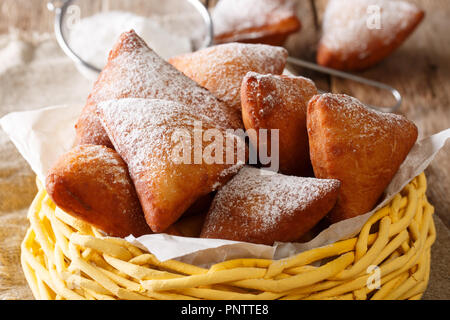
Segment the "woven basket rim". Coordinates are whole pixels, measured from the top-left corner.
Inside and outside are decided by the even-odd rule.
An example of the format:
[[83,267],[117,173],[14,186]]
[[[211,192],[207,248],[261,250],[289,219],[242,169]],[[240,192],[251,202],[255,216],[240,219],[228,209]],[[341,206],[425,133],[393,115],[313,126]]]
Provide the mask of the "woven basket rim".
[[[426,179],[423,173],[408,184],[390,203],[375,213],[364,225],[357,237],[314,249],[280,260],[258,259],[233,259],[216,264],[207,269],[174,260],[161,262],[153,255],[120,238],[105,237],[96,229],[83,221],[77,220],[60,209],[51,201],[42,185],[38,183],[39,191],[29,210],[28,216],[30,226],[21,247],[21,263],[26,279],[36,299],[200,299],[238,300],[307,299],[420,299],[427,286],[430,272],[430,254],[436,235],[433,218],[434,209],[426,198]],[[319,266],[311,266],[315,261],[327,261]],[[374,224],[379,231],[371,234]]]

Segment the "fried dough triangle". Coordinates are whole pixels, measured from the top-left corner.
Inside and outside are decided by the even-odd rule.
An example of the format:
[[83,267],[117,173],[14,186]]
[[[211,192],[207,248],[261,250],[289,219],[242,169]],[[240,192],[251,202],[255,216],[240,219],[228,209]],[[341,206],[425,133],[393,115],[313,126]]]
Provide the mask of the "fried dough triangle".
[[212,14],[212,18],[214,25],[215,43],[223,43],[235,41],[250,43],[262,43],[274,45],[281,45],[287,38],[291,34],[301,29],[301,24],[296,14],[296,5],[294,1],[290,0],[221,0],[214,8]]
[[127,169],[127,165],[115,151],[104,146],[90,145],[85,145],[76,147],[60,157],[56,164],[49,171],[46,178],[46,189],[50,197],[57,206],[73,216],[97,227],[112,236],[123,237],[131,234],[137,237],[151,232],[146,222],[135,190]]
[[414,124],[402,116],[382,113],[369,109],[356,99],[345,95],[324,94],[314,97],[310,102],[308,108],[307,123],[309,138],[311,159],[315,175],[319,178],[340,180],[342,184],[339,199],[336,206],[329,215],[331,221],[336,222],[366,213],[373,209],[385,189],[389,184],[417,140],[418,130]]
[[[236,155],[238,143],[243,141],[232,133],[227,133],[225,128],[218,126],[214,119],[198,114],[195,109],[179,103],[162,100],[132,99],[122,99],[100,103],[97,109],[97,113],[115,148],[127,164],[148,224],[154,232],[162,232],[170,226],[197,200],[218,188],[235,174],[245,163],[245,151],[241,161]],[[208,153],[207,150],[212,142],[205,142],[208,128],[223,136],[223,143],[217,143],[223,150],[218,147]],[[230,138],[235,147],[231,150],[226,143]],[[196,142],[196,135],[204,133],[205,137]],[[197,158],[195,153],[203,150],[203,157]],[[196,129],[195,122],[201,122],[201,129]],[[231,160],[225,159],[231,151]],[[206,159],[209,154],[214,158]]]
[[288,242],[297,240],[321,220],[333,207],[337,200],[340,183],[336,180],[323,180],[282,175],[247,166],[242,169],[231,181],[219,190],[208,213],[200,237],[224,239],[271,245],[276,241]]

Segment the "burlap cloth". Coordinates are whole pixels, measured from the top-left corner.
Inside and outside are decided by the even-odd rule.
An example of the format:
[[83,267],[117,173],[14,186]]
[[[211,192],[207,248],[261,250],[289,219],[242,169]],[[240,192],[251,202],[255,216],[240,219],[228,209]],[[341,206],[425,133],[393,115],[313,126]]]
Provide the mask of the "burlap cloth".
[[[92,85],[79,74],[71,61],[62,53],[52,35],[27,35],[15,33],[8,34],[0,36],[0,117],[10,112],[37,109],[47,106],[75,103],[84,104],[90,89]],[[23,238],[28,225],[26,218],[26,212],[36,192],[35,181],[35,175],[0,128],[0,299],[29,299],[33,298],[24,278],[20,264],[20,243]]]
[[[10,112],[37,109],[48,106],[63,104],[84,104],[92,84],[79,74],[71,61],[64,55],[52,35],[26,35],[15,33],[0,36],[0,117]],[[20,244],[25,234],[28,224],[26,217],[27,210],[36,192],[35,181],[35,176],[25,161],[16,150],[3,131],[0,130],[0,299],[33,299],[32,294],[27,285],[20,266]],[[437,241],[433,248],[433,260],[431,281],[425,297],[429,299],[449,299],[449,274],[448,270],[450,247],[450,233],[440,220],[436,218],[438,237]]]

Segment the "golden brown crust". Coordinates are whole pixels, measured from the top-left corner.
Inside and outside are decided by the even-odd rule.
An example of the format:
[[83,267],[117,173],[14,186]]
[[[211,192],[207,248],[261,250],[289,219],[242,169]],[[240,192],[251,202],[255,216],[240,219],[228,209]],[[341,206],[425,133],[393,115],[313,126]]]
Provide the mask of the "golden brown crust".
[[124,237],[129,235],[140,236],[152,232],[146,222],[134,188],[128,173],[127,166],[115,151],[103,146],[84,145],[76,147],[62,156],[54,166],[49,170],[46,180],[46,188],[49,195],[58,207],[77,218],[87,222],[113,236]]
[[[309,156],[309,146],[306,125],[306,111],[309,100],[317,93],[317,88],[311,80],[299,77],[254,74],[249,72],[242,82],[241,93],[243,123],[247,130],[254,129],[258,133],[260,129],[279,129],[279,156],[280,172],[287,175],[306,176],[312,176],[312,168]],[[269,130],[267,142],[267,149],[270,155],[271,145],[271,135]],[[251,142],[254,146],[258,145],[258,139],[253,135],[249,135]]]
[[206,219],[200,236],[204,238],[214,238],[248,242],[260,244],[272,245],[275,241],[288,242],[297,240],[311,229],[332,209],[336,202],[338,196],[340,183],[336,180],[324,180],[287,176],[279,174],[268,174],[261,170],[254,168],[246,167],[217,193]]
[[330,212],[329,217],[332,222],[337,222],[369,212],[373,208],[401,165],[416,141],[418,134],[416,126],[405,118],[397,115],[379,113],[368,109],[355,99],[344,95],[325,94],[313,98],[309,103],[307,123],[309,138],[311,159],[315,174],[317,178],[338,179],[342,184],[339,199],[335,208]]
[[235,111],[241,113],[240,90],[242,80],[247,73],[252,71],[264,74],[282,74],[285,67],[288,54],[286,49],[279,47],[264,45],[233,43],[229,43],[208,48],[192,53],[186,54],[172,58],[169,61],[172,65],[193,80],[210,91],[218,98],[225,102]]

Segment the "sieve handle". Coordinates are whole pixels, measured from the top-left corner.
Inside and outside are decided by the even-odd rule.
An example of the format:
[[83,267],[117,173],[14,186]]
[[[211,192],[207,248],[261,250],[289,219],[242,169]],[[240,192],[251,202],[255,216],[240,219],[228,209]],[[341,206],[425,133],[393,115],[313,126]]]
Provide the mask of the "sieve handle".
[[365,78],[349,73],[325,67],[306,61],[297,58],[289,57],[288,62],[294,65],[319,72],[319,73],[328,74],[340,78],[346,79],[369,86],[387,91],[393,96],[396,101],[396,104],[390,107],[383,107],[371,105],[366,104],[366,106],[379,111],[391,113],[398,111],[401,105],[403,100],[402,96],[398,90],[390,86],[383,83]]

